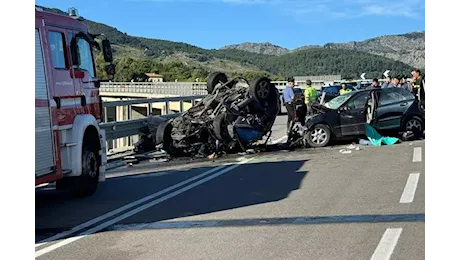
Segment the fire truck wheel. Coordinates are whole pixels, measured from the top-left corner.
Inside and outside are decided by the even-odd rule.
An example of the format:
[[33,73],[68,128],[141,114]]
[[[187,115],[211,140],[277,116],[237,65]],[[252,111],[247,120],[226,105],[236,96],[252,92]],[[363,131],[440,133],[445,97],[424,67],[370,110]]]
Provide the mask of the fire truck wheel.
[[68,190],[68,191],[72,197],[83,197],[92,195],[96,190],[98,185],[99,177],[99,163],[96,154],[95,150],[88,147],[84,147],[82,158],[82,172],[81,176],[75,177],[70,177],[59,180],[56,184],[56,188],[59,190]]

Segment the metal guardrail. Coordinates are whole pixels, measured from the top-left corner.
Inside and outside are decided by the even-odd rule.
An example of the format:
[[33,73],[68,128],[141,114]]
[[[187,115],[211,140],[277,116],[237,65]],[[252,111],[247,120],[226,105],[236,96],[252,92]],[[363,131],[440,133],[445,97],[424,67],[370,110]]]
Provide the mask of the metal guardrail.
[[100,92],[103,93],[122,93],[150,95],[167,95],[184,96],[203,95],[207,94],[206,86],[206,82],[105,82],[101,83]]
[[[116,122],[117,121],[100,124],[100,127],[105,130],[106,136],[106,140],[109,141],[114,140],[120,138],[136,135],[141,133],[142,129],[147,126],[147,118],[142,118],[140,119],[129,120]],[[167,118],[175,118],[183,113],[173,113],[175,114],[162,115],[162,117]]]
[[[101,123],[100,127],[106,131],[106,140],[109,141],[114,140],[120,138],[136,135],[141,133],[142,128],[146,126],[147,122],[147,117],[133,120],[129,118],[131,114],[130,111],[132,105],[141,104],[147,104],[150,109],[152,103],[165,102],[167,107],[169,107],[169,102],[179,102],[188,101],[200,99],[206,95],[196,95],[194,96],[171,97],[161,98],[141,99],[133,100],[111,101],[102,103],[104,109],[111,107],[118,107],[123,106],[128,108],[128,120],[121,121],[117,121]],[[167,118],[173,118],[178,116],[183,113],[183,109],[178,113],[170,114],[168,110],[165,115],[160,116]],[[180,108],[183,108],[182,104]]]

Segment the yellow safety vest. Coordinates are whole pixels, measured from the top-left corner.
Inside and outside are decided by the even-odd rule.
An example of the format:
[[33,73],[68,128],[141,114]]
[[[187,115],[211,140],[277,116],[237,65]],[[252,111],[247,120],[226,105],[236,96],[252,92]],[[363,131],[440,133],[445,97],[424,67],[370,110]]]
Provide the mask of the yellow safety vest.
[[305,103],[307,104],[311,102],[309,101],[313,101],[317,100],[318,95],[316,89],[312,86],[306,88],[304,93],[305,97]]
[[339,93],[341,94],[339,95],[342,95],[350,92],[351,90],[352,89],[347,89],[343,90],[345,89],[340,89]]
[[421,82],[422,80],[420,76],[419,78],[418,78],[412,82],[412,89],[414,90],[418,88],[420,88]]

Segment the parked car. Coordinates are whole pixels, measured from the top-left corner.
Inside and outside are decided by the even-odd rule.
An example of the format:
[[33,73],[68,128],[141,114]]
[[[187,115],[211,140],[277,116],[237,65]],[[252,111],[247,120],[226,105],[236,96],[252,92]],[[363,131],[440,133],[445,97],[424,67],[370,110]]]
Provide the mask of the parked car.
[[307,119],[304,129],[303,137],[308,146],[315,147],[322,147],[327,146],[332,139],[344,139],[357,138],[360,136],[365,136],[365,125],[370,124],[376,129],[381,132],[399,132],[408,130],[424,132],[425,118],[424,111],[421,110],[417,100],[414,95],[405,89],[397,88],[391,88],[389,89],[368,89],[353,91],[337,97],[322,105],[315,106],[317,114]]

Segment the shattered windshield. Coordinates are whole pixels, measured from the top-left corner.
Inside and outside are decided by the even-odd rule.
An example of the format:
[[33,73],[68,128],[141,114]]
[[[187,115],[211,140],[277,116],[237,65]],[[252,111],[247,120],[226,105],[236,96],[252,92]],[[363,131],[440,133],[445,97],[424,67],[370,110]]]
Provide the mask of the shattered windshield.
[[331,109],[337,110],[335,109],[337,109],[343,104],[355,93],[352,92],[350,92],[343,95],[338,96],[334,98],[325,104],[325,106]]

